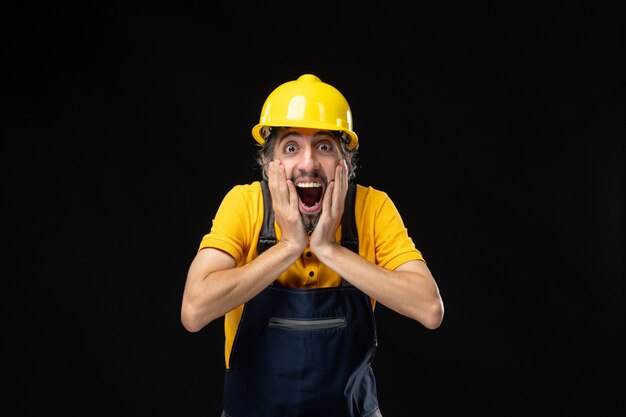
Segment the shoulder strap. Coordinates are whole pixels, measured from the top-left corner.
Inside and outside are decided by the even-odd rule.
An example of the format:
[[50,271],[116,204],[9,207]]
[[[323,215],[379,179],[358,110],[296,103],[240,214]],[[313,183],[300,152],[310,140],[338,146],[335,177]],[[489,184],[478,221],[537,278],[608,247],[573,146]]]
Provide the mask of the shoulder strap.
[[[351,250],[357,254],[359,254],[359,243],[358,234],[355,217],[355,201],[356,187],[354,183],[350,183],[346,197],[346,198],[342,220],[342,228],[341,245]],[[346,287],[352,287],[352,284],[342,277],[341,280],[341,286]]]
[[262,179],[261,183],[263,198],[263,203],[264,215],[262,227],[259,238],[258,245],[257,243],[258,254],[260,254],[276,243],[276,238],[274,226],[274,213],[272,209],[272,205],[271,194],[268,188],[267,181]]
[[355,217],[355,204],[356,186],[354,183],[350,183],[346,197],[345,206],[342,221],[342,230],[341,245],[348,248],[358,254],[359,252],[359,243],[358,234]]

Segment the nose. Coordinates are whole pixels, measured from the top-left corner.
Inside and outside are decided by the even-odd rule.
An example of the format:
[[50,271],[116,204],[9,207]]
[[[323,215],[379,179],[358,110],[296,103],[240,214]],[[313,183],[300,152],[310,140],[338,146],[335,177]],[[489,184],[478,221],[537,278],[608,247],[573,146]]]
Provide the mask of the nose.
[[301,153],[301,158],[299,162],[299,167],[302,171],[311,173],[319,168],[319,162],[314,151],[314,149],[311,145],[307,144]]

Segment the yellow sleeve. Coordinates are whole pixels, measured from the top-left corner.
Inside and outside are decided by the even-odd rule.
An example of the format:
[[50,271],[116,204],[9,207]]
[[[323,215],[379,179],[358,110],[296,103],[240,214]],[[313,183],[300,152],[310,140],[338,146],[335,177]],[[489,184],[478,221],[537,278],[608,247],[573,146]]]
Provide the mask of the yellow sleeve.
[[257,229],[259,213],[260,195],[260,184],[256,182],[248,185],[236,185],[225,195],[215,215],[210,232],[203,237],[199,246],[199,250],[209,247],[220,249],[230,254],[236,261],[239,266],[247,258],[250,251],[251,243],[258,233]]
[[386,193],[383,192],[378,213],[374,227],[374,238],[376,250],[376,263],[383,267],[392,270],[405,263],[412,260],[424,260],[422,254],[416,247],[405,226],[401,216],[393,202]]

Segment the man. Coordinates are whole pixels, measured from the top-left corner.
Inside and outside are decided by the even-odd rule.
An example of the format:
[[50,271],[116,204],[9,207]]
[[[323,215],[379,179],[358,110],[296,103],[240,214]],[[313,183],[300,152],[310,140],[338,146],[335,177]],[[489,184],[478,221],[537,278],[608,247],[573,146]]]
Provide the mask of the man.
[[373,313],[376,301],[430,329],[436,329],[442,321],[444,308],[437,285],[421,254],[415,247],[394,204],[384,192],[352,182],[359,139],[352,126],[352,114],[347,101],[337,89],[309,73],[276,88],[265,100],[259,123],[251,131],[260,148],[258,156],[264,180],[233,187],[223,200],[214,219],[210,233],[204,236],[189,269],[182,301],[181,320],[187,331],[197,332],[213,320],[225,315],[225,345],[224,416],[313,416],[362,417],[381,416],[376,391],[376,381],[371,365],[376,348],[376,331]]

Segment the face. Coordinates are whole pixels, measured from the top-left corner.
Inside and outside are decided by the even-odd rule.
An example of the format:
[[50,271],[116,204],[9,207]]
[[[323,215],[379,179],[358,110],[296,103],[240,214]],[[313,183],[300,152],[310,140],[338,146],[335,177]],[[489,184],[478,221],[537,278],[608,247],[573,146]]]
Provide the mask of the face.
[[341,149],[337,138],[331,132],[305,128],[290,128],[281,131],[274,146],[274,158],[282,161],[285,168],[287,178],[292,180],[298,193],[299,207],[303,222],[307,231],[312,231],[317,223],[322,210],[322,200],[328,183],[334,179],[336,168],[342,157]]

